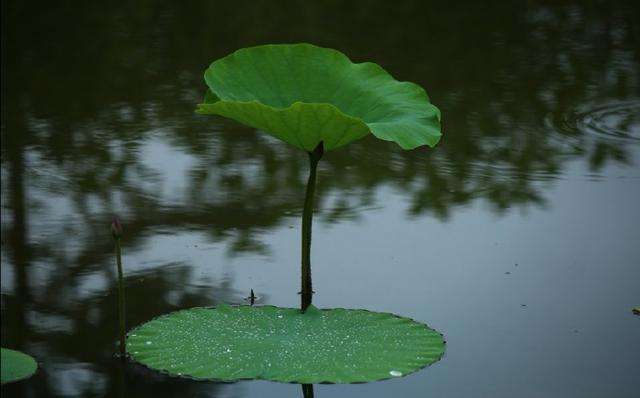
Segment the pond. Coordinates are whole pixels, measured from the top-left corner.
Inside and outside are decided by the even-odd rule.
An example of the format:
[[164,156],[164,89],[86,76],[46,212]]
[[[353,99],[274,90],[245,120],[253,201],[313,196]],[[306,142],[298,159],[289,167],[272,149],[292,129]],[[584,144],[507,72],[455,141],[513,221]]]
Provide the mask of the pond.
[[634,2],[503,2],[499,4],[423,2],[267,2],[139,2],[59,4],[9,1],[2,4],[2,346],[25,352],[37,359],[39,370],[31,379],[1,387],[8,396],[263,397],[302,396],[300,385],[262,381],[219,383],[173,378],[117,359],[117,279],[110,225],[113,214],[120,215],[124,228],[122,243],[129,328],[169,312],[201,305],[244,304],[253,289],[258,305],[297,307],[299,299],[300,218],[308,169],[308,157],[299,150],[231,120],[193,113],[204,93],[203,72],[210,62],[240,48],[259,44],[307,42],[340,50],[356,62],[375,61],[399,79],[419,83],[442,112],[443,138],[438,147],[407,151],[371,136],[325,155],[319,166],[312,251],[314,303],[318,308],[363,308],[410,317],[444,333],[448,347],[442,360],[412,375],[372,383],[313,386],[316,397],[464,396],[471,397],[635,397],[640,363],[640,318],[631,312],[640,300],[640,9]]

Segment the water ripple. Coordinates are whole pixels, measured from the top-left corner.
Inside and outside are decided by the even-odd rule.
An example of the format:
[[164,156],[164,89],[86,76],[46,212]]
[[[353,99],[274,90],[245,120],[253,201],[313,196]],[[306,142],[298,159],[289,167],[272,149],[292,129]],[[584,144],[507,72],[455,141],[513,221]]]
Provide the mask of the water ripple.
[[562,116],[553,124],[560,132],[568,134],[574,134],[577,132],[601,138],[630,141],[640,141],[640,99],[634,99],[632,100],[611,102],[595,106],[584,107],[568,114]]

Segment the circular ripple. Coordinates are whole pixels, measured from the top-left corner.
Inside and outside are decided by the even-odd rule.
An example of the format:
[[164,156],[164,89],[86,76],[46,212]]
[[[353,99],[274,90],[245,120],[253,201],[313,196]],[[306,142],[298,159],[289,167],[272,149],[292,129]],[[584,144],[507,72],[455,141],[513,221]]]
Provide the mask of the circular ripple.
[[131,331],[127,339],[127,351],[134,360],[153,369],[172,375],[204,380],[234,381],[241,379],[260,379],[284,382],[307,383],[342,383],[365,382],[403,376],[416,371],[440,359],[443,354],[445,343],[441,334],[418,322],[391,314],[360,310],[338,309],[319,310],[311,306],[304,315],[297,309],[268,306],[257,307],[243,306],[234,307],[223,305],[216,308],[196,308],[175,312],[155,319]]
[[567,116],[560,121],[559,125],[560,131],[569,132],[579,131],[587,134],[600,136],[617,139],[640,141],[640,100],[629,100],[629,101],[609,103],[581,110]]

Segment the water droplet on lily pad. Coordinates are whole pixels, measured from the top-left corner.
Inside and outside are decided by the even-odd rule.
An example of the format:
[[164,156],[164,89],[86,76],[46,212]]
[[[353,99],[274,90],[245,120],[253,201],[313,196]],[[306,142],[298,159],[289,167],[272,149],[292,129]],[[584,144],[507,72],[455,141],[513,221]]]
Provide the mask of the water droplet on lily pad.
[[400,377],[402,376],[402,372],[395,370],[393,370],[389,372],[390,375],[394,377]]

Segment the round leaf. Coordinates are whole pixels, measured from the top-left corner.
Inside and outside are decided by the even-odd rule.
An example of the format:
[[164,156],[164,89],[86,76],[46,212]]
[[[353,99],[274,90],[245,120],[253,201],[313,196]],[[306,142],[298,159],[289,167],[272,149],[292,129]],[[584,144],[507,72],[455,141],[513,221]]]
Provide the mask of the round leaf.
[[381,139],[395,142],[405,149],[410,149],[423,145],[435,146],[440,138],[440,111],[430,103],[426,92],[416,84],[397,81],[377,64],[368,62],[355,64],[339,51],[303,43],[290,45],[266,45],[242,49],[212,63],[205,73],[205,80],[209,88],[203,103],[198,105],[197,113],[221,115],[262,130],[303,150],[311,151],[322,141],[326,151],[340,147],[371,133]]
[[440,359],[444,351],[444,340],[440,333],[412,320],[385,313],[344,309],[319,310],[312,306],[303,314],[297,309],[268,306],[256,307],[245,306],[233,307],[223,305],[216,308],[196,308],[175,312],[155,319],[131,331],[127,340],[127,351],[133,359],[153,369],[173,375],[208,380],[232,381],[242,379],[260,379],[284,382],[309,383],[341,383],[364,382],[402,376],[415,371]]
[[1,366],[1,384],[3,384],[18,381],[29,377],[33,375],[37,369],[37,362],[30,356],[21,352],[4,348],[0,348]]

